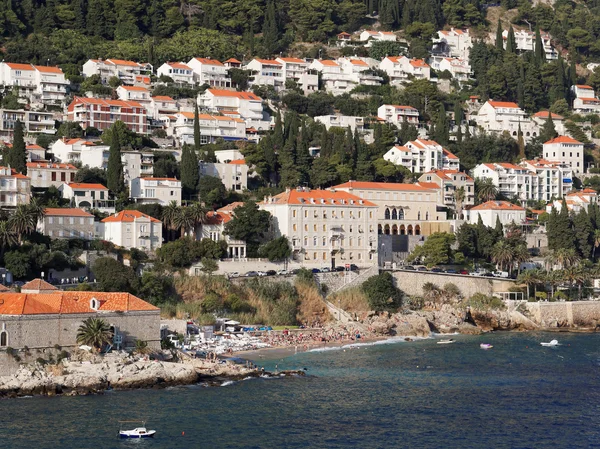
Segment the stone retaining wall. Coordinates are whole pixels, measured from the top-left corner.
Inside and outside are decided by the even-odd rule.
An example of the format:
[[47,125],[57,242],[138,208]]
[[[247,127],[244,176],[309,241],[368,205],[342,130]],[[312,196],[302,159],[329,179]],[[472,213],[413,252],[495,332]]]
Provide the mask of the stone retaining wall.
[[577,301],[573,302],[544,302],[526,303],[525,305],[533,321],[543,327],[595,327],[600,321],[600,302],[596,301]]

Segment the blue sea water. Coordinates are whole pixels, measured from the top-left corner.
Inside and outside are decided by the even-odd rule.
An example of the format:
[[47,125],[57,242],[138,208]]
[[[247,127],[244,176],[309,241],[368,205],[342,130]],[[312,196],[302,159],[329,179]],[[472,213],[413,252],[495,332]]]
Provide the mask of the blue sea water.
[[[356,348],[326,349],[297,354],[283,359],[259,360],[268,369],[307,369],[309,376],[304,378],[254,379],[219,387],[192,386],[159,390],[117,392],[85,397],[27,398],[0,401],[0,448],[124,448],[155,449],[166,448],[449,448],[600,448],[600,334],[530,334],[498,333],[484,336],[455,336],[457,343],[450,345],[437,345],[434,339],[360,346]],[[146,418],[149,427],[159,431],[153,440],[117,440],[118,419],[135,419]],[[555,348],[540,347],[539,342],[557,338],[562,345]],[[493,343],[493,350],[479,349],[480,342]]]

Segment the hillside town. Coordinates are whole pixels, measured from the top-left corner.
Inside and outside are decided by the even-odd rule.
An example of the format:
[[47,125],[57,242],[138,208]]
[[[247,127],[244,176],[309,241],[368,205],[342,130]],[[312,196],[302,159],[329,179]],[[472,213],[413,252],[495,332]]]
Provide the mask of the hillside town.
[[[124,313],[128,347],[142,340],[156,349],[168,339],[157,315],[213,325],[222,316],[248,320],[247,325],[319,325],[331,314],[354,313],[325,299],[351,285],[355,287],[384,273],[439,274],[447,284],[478,277],[511,281],[513,289],[494,293],[515,293],[523,301],[591,300],[597,296],[597,250],[600,245],[600,99],[600,65],[593,60],[597,49],[584,39],[540,19],[549,6],[488,5],[470,18],[443,5],[447,21],[419,18],[410,9],[384,12],[383,2],[360,2],[361,20],[335,18],[329,31],[311,31],[300,18],[294,26],[298,42],[288,42],[275,3],[267,1],[260,35],[250,29],[251,48],[233,46],[200,44],[167,51],[162,45],[194,29],[179,30],[163,43],[153,42],[144,58],[128,58],[125,49],[72,59],[24,57],[24,48],[8,46],[0,68],[0,138],[2,142],[0,180],[0,276],[5,292],[0,307],[0,348],[68,346],[64,335],[43,341],[18,340],[12,327],[36,314]],[[261,302],[262,277],[284,282],[309,274],[324,302],[308,313],[295,304],[277,316]],[[207,16],[201,30],[226,33],[220,18]],[[492,21],[483,15],[510,10],[511,14]],[[215,278],[229,283],[229,290],[214,286]],[[412,296],[432,297],[432,286]],[[281,289],[278,298],[298,296]],[[396,282],[394,289],[411,290]]]

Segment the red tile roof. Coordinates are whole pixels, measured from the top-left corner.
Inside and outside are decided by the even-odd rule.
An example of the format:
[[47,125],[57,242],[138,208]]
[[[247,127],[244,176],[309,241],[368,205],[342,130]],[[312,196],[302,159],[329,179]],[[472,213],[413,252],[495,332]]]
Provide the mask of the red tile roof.
[[269,65],[275,65],[280,66],[283,65],[279,62],[275,60],[269,60],[265,59],[255,58],[255,60],[262,64]]
[[594,89],[591,86],[587,85],[576,85],[577,88],[584,89],[591,89],[589,90]]
[[349,62],[354,65],[361,66],[368,66],[368,64],[364,61],[357,59],[349,59]]
[[24,290],[50,290],[54,291],[59,290],[54,286],[50,284],[44,280],[38,278],[24,284],[21,288],[22,292]]
[[234,58],[231,58],[224,62],[228,63],[232,63],[241,64],[241,61],[238,60]]
[[134,101],[114,100],[102,99],[98,98],[80,97],[74,97],[73,102],[69,106],[69,111],[72,111],[72,108],[77,104],[103,105],[104,106],[126,107],[133,108],[144,108],[139,102]]
[[63,70],[58,67],[48,66],[33,66],[40,72],[48,73],[63,74]]
[[236,160],[232,160],[228,163],[230,164],[239,165],[245,165],[245,159],[238,159]]
[[26,166],[28,167],[26,168],[52,168],[57,169],[78,170],[76,169],[78,168],[71,164],[58,163],[40,162],[28,162]]
[[173,68],[187,70],[192,71],[192,69],[190,67],[183,63],[177,62],[167,62],[167,66],[168,65]]
[[135,210],[124,210],[111,216],[110,216],[102,220],[103,223],[118,222],[133,222],[137,219],[144,218],[150,219],[151,222],[160,223],[160,220],[145,214],[139,211]]
[[107,59],[107,62],[109,62],[115,65],[121,65],[135,67],[142,67],[142,64],[132,61],[116,59]]
[[370,182],[358,181],[348,181],[348,182],[334,186],[333,189],[354,189],[377,190],[387,190],[410,191],[416,191],[427,192],[428,190],[416,184],[398,183]]
[[508,210],[521,211],[525,211],[525,209],[519,206],[513,204],[506,201],[488,201],[488,202],[481,204],[470,209],[471,210]]
[[[535,112],[534,117],[535,117],[547,119],[549,114],[549,111],[540,111],[536,113]],[[564,117],[554,113],[551,113],[552,119],[561,120],[565,119],[564,118]]]
[[339,64],[332,60],[317,60],[324,66],[339,66]]
[[430,67],[424,60],[420,59],[412,59],[409,61],[412,66],[417,67],[423,67],[427,68]]
[[437,183],[433,182],[418,182],[418,185],[423,187],[427,189],[435,190],[440,188],[440,187]]
[[[194,59],[203,64],[210,65],[219,66],[223,66],[223,63],[215,59],[205,58],[200,58],[196,57]],[[230,60],[229,60],[228,62],[234,62]]]
[[81,209],[77,208],[45,208],[45,216],[55,216],[78,217],[94,217],[93,215],[88,213]]
[[13,63],[6,63],[7,66],[14,70],[30,71],[34,70],[33,66],[29,64]]
[[[318,205],[338,206],[342,205],[346,207],[347,205],[377,207],[374,203],[363,199],[357,196],[344,191],[332,190],[303,190],[299,191],[295,189],[290,190],[277,195],[273,197],[273,202],[263,202],[260,204],[287,204],[298,205],[302,204],[307,205],[313,204]],[[350,204],[351,200],[355,204]]]
[[250,92],[240,92],[218,89],[207,89],[206,93],[207,92],[215,96],[220,97],[235,97],[241,99],[258,101],[262,101],[262,99],[256,95]]
[[507,108],[518,109],[519,107],[516,103],[512,102],[508,102],[496,101],[489,100],[488,103],[494,108]]
[[119,86],[123,89],[129,91],[130,91],[149,92],[147,88],[146,87],[136,86],[128,86],[122,85],[124,86]]
[[172,98],[168,96],[153,96],[155,97],[151,97],[155,100],[162,101],[174,102],[176,101]]
[[215,212],[208,212],[206,220],[206,224],[213,225],[219,225],[224,224],[228,222],[232,219],[231,215],[227,213],[217,211]]
[[94,190],[108,190],[106,187],[100,184],[88,183],[68,183],[67,185],[73,189]]
[[582,145],[582,143],[568,136],[559,136],[548,141],[543,144],[556,144],[560,143],[575,144]]

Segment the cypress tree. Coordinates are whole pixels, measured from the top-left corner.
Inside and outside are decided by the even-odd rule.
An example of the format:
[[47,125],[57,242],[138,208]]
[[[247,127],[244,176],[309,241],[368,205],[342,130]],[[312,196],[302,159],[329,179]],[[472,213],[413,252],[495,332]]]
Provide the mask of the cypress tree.
[[113,134],[110,147],[107,170],[107,188],[116,196],[125,191],[125,187],[122,161],[121,156],[120,136],[118,134],[118,127],[113,125]]
[[496,48],[501,51],[504,50],[504,46],[503,37],[502,32],[503,34],[502,24],[500,18],[498,20],[495,44]]
[[535,46],[534,50],[535,58],[535,62],[540,65],[544,63],[545,61],[545,54],[542,41],[540,32],[539,27],[536,26],[535,37]]
[[554,123],[553,124],[552,113],[548,110],[548,117],[543,126],[540,132],[540,137],[543,143],[544,143],[558,136],[558,134],[556,131]]
[[196,193],[199,179],[199,166],[196,151],[188,145],[184,144],[182,151],[180,167],[180,172],[182,188],[184,194],[187,198],[191,198],[192,195]]
[[582,258],[586,259],[591,258],[593,246],[593,234],[594,230],[589,215],[583,207],[580,212],[573,216],[573,229],[574,231],[577,249]]
[[496,221],[494,231],[495,236],[497,240],[499,240],[503,238],[504,234],[504,229],[498,214]]
[[276,117],[274,128],[272,136],[272,142],[274,149],[276,152],[282,149],[284,144],[283,124],[280,111],[278,111]]
[[447,145],[449,141],[449,126],[444,105],[442,104],[439,111],[435,128],[435,132],[434,137],[437,142],[442,145]]
[[26,165],[27,159],[26,147],[24,139],[22,123],[18,119],[15,125],[13,143],[8,152],[8,165],[18,173],[25,174],[27,173],[27,169]]
[[508,33],[507,40],[506,50],[511,53],[515,53],[517,52],[517,48],[515,38],[514,30],[512,26],[513,25],[510,25]]
[[519,149],[519,160],[525,159],[526,155],[525,154],[525,146],[523,134],[521,128],[520,123],[519,121],[517,136],[518,145]]
[[571,224],[569,213],[565,199],[563,198],[561,210],[557,217],[555,232],[556,233],[555,240],[555,247],[551,249],[558,249],[562,248],[569,249],[575,248],[575,238]]
[[263,44],[264,50],[267,55],[272,55],[278,49],[279,32],[276,20],[275,4],[273,0],[268,0],[266,7],[265,17],[263,25]]

